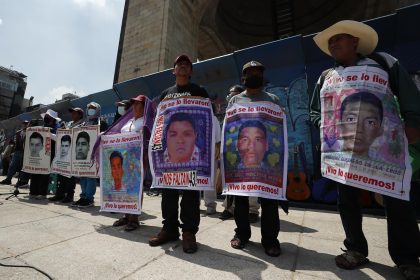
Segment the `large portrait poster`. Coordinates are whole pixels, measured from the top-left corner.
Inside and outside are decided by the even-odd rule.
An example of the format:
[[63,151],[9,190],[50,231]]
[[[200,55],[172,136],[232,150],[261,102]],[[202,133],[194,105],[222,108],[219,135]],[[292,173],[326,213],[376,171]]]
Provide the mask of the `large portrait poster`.
[[214,166],[214,158],[215,140],[213,128],[213,115],[211,105],[209,99],[189,97],[166,100],[160,102],[157,112],[149,146],[149,155],[151,171],[153,175],[153,188],[164,188],[194,190],[213,190]]
[[50,128],[46,127],[29,127],[26,131],[25,147],[24,151],[23,170],[28,173],[37,174],[50,174],[51,144],[51,137]]
[[141,214],[141,201],[143,176],[142,151],[142,141],[140,133],[123,133],[125,134],[104,135],[101,137],[100,156],[100,161],[101,201],[101,211],[118,212],[134,214]]
[[260,197],[281,200],[286,200],[286,182],[288,149],[287,142],[287,125],[284,112],[279,105],[269,102],[251,102],[245,103],[234,104],[227,110],[223,127],[222,142],[222,161],[223,183],[224,187],[223,194]]
[[74,142],[72,146],[72,174],[76,176],[83,177],[89,177],[94,178],[98,177],[97,174],[97,163],[91,160],[91,156],[93,148],[99,133],[99,125],[93,125],[91,126],[86,126],[73,128],[73,136],[72,138]]
[[323,176],[347,185],[405,200],[409,200],[410,186],[412,171],[409,160],[408,147],[403,125],[396,100],[389,88],[388,74],[380,68],[368,66],[356,66],[332,71],[327,75],[321,91],[321,149],[321,171]]
[[72,175],[72,166],[71,161],[73,148],[72,141],[73,131],[70,129],[58,129],[56,133],[56,143],[55,147],[56,147],[55,157],[53,160],[51,167],[51,171],[55,173],[60,174],[64,176],[71,177]]

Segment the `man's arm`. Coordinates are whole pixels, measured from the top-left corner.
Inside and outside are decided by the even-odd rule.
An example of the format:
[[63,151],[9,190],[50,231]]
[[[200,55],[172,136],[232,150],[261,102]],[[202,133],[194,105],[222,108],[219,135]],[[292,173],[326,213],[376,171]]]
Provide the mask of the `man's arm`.
[[310,117],[311,121],[314,125],[315,126],[319,128],[321,123],[321,113],[320,94],[320,90],[321,88],[320,81],[319,79],[315,86],[310,104]]
[[[394,82],[396,87],[394,94],[398,99],[399,106],[401,115],[404,121],[405,125],[405,130],[409,144],[412,144],[420,140],[420,108],[419,103],[420,97],[420,93],[406,69],[400,64],[398,60],[394,59],[394,62],[390,68],[389,73],[389,80]],[[387,61],[393,58],[391,55],[389,59],[387,56]]]

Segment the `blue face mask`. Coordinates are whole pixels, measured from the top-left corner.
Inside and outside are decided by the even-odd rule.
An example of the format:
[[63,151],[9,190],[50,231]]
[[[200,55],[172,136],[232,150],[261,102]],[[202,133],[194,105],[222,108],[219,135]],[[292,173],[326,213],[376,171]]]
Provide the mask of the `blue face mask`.
[[117,110],[120,115],[124,115],[126,112],[125,107],[121,106],[120,107],[119,105]]
[[87,115],[90,116],[91,116],[95,115],[96,111],[95,109],[88,109],[87,111]]

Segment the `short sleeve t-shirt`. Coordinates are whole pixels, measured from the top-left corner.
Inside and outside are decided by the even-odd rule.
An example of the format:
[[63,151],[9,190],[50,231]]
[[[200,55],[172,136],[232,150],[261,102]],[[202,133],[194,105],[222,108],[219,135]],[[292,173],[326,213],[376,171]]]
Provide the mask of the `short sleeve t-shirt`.
[[233,97],[229,100],[228,107],[229,108],[235,103],[256,102],[262,101],[266,101],[271,102],[280,106],[281,106],[280,103],[279,99],[276,95],[263,91],[262,91],[257,94],[250,96],[246,95],[246,91],[243,92]]
[[160,100],[161,101],[166,98],[170,99],[182,97],[194,96],[198,96],[206,98],[210,98],[207,92],[204,88],[193,83],[189,83],[188,85],[182,86],[175,85],[166,89],[161,93]]
[[128,121],[121,129],[121,133],[132,132],[142,132],[143,125],[144,119],[142,116],[141,118],[135,119],[133,118]]

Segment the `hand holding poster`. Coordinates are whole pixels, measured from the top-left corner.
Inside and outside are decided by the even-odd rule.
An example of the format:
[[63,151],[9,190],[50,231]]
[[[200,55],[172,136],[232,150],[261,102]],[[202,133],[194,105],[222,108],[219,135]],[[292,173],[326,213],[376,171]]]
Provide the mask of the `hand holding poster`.
[[189,97],[185,98],[171,99],[160,102],[157,113],[151,139],[149,146],[149,156],[153,181],[152,187],[157,188],[186,189],[189,190],[213,190],[214,162],[214,150],[215,144],[211,103],[208,99]]
[[71,177],[72,173],[72,168],[71,157],[73,149],[72,140],[73,131],[70,129],[58,129],[56,133],[56,148],[55,157],[52,163],[51,168],[52,172],[63,175],[64,176]]
[[223,127],[222,144],[222,161],[223,183],[224,187],[223,194],[261,197],[280,200],[286,200],[286,185],[285,174],[287,174],[287,131],[285,114],[279,105],[269,102],[253,102],[251,103],[244,103],[234,104],[226,111],[226,115]]
[[411,173],[407,143],[404,131],[404,126],[400,117],[398,106],[393,94],[388,87],[388,73],[376,67],[364,66],[355,66],[336,71],[332,71],[326,78],[321,91],[321,111],[325,113],[321,117],[321,163],[321,169],[323,176],[345,184],[405,200],[409,200]]
[[74,142],[72,153],[72,174],[76,176],[96,178],[97,177],[97,163],[91,160],[91,155],[93,148],[95,142],[99,133],[99,125],[93,125],[91,126],[85,126],[81,127],[73,128],[73,136],[72,138]]
[[133,214],[141,214],[141,201],[143,176],[142,155],[142,143],[141,136],[137,133],[123,133],[125,134],[102,135],[101,139],[100,154],[100,166],[101,170],[100,174],[101,188],[101,211],[119,212]]
[[26,131],[26,136],[24,154],[23,167],[23,171],[34,174],[50,174],[51,144],[51,137],[50,128],[46,127],[29,127]]

